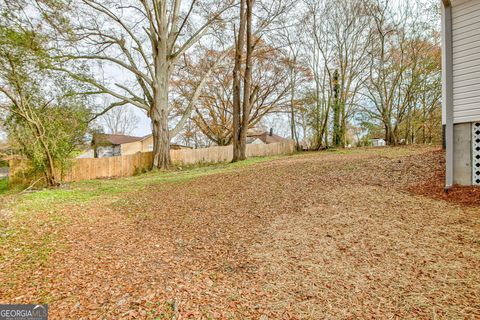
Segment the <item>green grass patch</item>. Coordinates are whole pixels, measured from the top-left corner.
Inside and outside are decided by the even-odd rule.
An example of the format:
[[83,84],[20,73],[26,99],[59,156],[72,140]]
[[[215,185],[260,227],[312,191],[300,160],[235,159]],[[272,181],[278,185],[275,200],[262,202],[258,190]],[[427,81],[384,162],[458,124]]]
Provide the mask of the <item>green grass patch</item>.
[[251,165],[268,161],[279,158],[279,156],[273,157],[257,157],[234,163],[203,164],[192,166],[177,167],[174,171],[154,171],[135,176],[122,178],[89,180],[67,184],[59,188],[39,190],[22,194],[10,195],[15,198],[14,204],[10,209],[20,214],[25,213],[52,211],[59,206],[79,204],[87,203],[102,198],[114,199],[118,196],[126,193],[138,191],[150,185],[166,184],[173,183],[180,183],[204,176],[209,175],[229,172],[247,167]]
[[6,178],[0,178],[0,195],[6,193],[8,190],[8,179]]
[[133,192],[150,185],[155,185],[167,183],[180,183],[204,176],[221,173],[225,173],[247,167],[251,165],[268,161],[279,158],[280,157],[261,157],[251,158],[244,161],[233,163],[203,164],[185,167],[187,166],[178,167],[172,171],[154,171],[131,177],[112,179],[107,179],[87,180],[70,184],[70,191],[74,194],[78,192],[82,193],[82,198],[85,200],[96,197],[108,195],[113,196],[128,192]]

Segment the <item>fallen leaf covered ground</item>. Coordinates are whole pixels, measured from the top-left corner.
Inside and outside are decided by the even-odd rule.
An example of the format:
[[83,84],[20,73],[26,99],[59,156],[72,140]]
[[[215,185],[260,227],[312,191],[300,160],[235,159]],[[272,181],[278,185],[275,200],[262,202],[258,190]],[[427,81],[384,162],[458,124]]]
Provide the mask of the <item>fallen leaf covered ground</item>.
[[0,303],[49,303],[50,319],[405,319],[479,319],[480,314],[480,208],[475,187],[468,189],[466,195],[456,189],[456,196],[443,196],[438,182],[444,153],[431,147],[410,147],[311,153],[292,156],[193,178],[135,184],[127,190],[107,196],[100,196],[112,190],[105,187],[87,191],[99,196],[85,202],[85,190],[63,197],[60,204],[46,200],[41,207],[6,196],[0,217],[2,236],[0,240]]

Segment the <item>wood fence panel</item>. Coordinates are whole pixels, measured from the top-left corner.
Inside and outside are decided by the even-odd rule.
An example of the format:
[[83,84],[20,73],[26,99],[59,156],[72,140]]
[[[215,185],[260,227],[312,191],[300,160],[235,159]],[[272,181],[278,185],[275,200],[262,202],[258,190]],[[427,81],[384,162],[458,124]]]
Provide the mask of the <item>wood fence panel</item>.
[[[69,182],[102,178],[111,178],[116,177],[131,176],[150,168],[153,160],[153,152],[145,152],[131,155],[103,158],[90,158],[74,159],[71,168],[64,173],[62,178],[64,182]],[[214,163],[231,161],[233,156],[233,149],[231,145],[229,146],[215,146],[211,148],[171,150],[170,152],[172,163],[179,165],[188,165],[202,162],[205,163]],[[284,154],[290,154],[294,152],[294,142],[288,139],[287,141],[265,145],[266,144],[249,144],[246,151],[247,157],[270,156]],[[24,185],[29,184],[33,181],[35,177],[28,177],[27,173],[29,165],[27,161],[20,159],[10,160],[10,166],[9,185]]]

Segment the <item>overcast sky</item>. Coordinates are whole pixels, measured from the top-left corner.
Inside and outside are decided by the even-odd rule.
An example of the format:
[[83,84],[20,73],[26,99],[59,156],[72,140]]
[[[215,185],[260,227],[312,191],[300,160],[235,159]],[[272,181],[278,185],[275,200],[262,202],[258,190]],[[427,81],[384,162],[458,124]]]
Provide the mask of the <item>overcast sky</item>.
[[136,129],[134,130],[133,135],[136,136],[144,136],[150,134],[151,134],[151,124],[150,120],[144,112],[138,108],[130,106],[128,107],[135,111],[135,113],[138,117],[140,120],[138,125]]

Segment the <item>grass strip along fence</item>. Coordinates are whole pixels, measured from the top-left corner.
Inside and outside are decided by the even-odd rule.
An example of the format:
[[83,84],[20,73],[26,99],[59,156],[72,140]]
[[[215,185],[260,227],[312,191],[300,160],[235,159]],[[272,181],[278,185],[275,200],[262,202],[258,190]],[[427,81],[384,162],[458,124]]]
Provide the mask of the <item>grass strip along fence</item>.
[[[104,158],[90,158],[74,159],[70,169],[61,174],[62,178],[62,182],[68,182],[106,178],[123,177],[132,176],[147,171],[151,166],[153,159],[152,152],[146,152],[129,155]],[[218,146],[208,148],[172,150],[170,151],[172,162],[176,165],[192,165],[200,163],[218,163],[231,161],[233,156],[233,150],[232,146]],[[253,144],[247,145],[247,157],[271,156],[294,153],[295,147],[293,140],[285,140],[287,141],[269,144]],[[22,185],[27,186],[38,180],[40,176],[32,176],[28,161],[21,159],[12,159],[10,163],[9,187]]]

